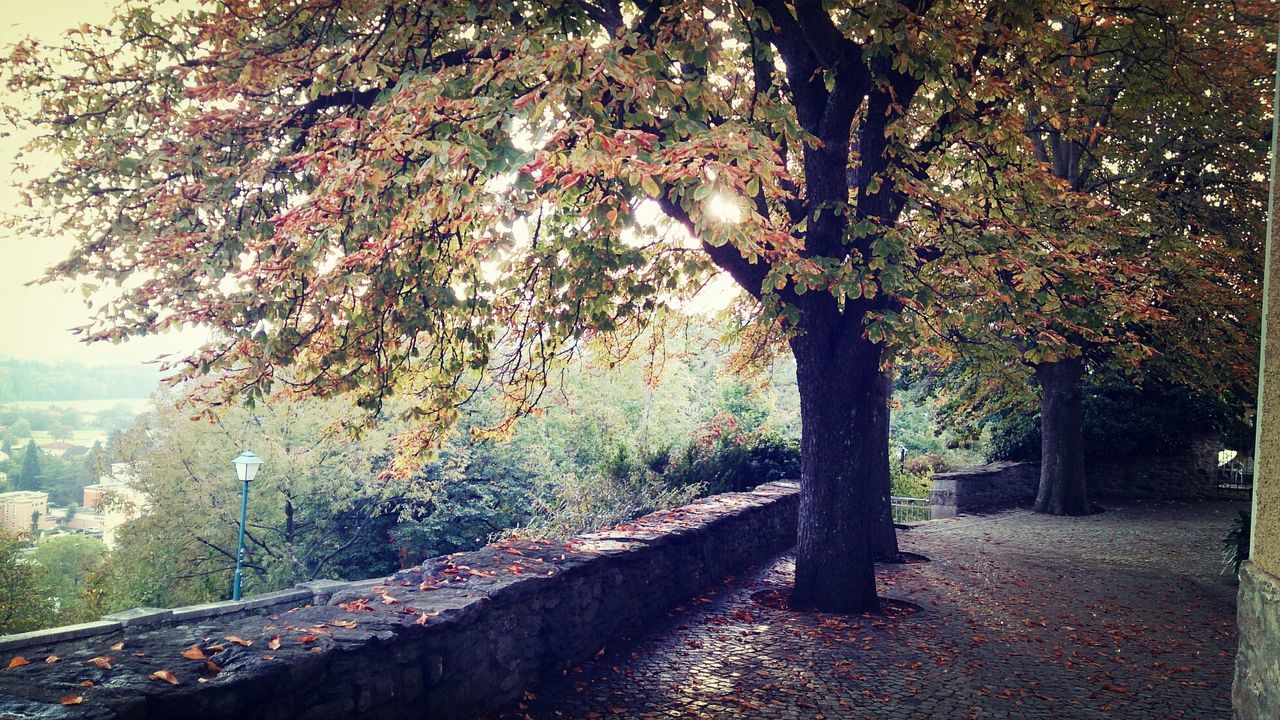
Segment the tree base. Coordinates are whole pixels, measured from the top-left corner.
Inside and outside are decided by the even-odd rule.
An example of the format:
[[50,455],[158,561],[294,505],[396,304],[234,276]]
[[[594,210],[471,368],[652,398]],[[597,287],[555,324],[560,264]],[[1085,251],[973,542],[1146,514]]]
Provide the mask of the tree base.
[[800,613],[831,614],[859,617],[871,616],[894,619],[908,616],[923,611],[923,607],[905,600],[881,596],[877,598],[880,606],[879,610],[859,612],[835,612],[815,609],[811,606],[797,605],[791,602],[791,590],[779,588],[755,592],[751,596],[752,601],[759,605],[772,609]]
[[896,565],[899,564],[919,564],[931,562],[931,559],[926,556],[911,552],[901,551],[894,558],[877,558],[876,562],[882,564]]

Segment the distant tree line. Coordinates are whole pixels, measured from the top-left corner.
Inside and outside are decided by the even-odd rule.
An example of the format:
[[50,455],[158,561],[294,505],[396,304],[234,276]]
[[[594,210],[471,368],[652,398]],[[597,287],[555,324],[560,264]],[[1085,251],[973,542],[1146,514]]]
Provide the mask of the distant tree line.
[[142,365],[87,366],[80,363],[64,362],[49,363],[29,360],[0,359],[0,402],[49,400],[58,401],[148,397],[154,390],[160,375],[156,368]]

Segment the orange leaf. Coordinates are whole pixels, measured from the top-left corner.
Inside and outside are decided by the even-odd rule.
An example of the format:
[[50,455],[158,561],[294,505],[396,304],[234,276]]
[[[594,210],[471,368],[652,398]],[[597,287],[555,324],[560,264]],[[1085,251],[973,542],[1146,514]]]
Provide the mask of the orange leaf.
[[55,654],[50,654],[45,660],[45,664],[53,664],[59,662],[61,658]]
[[7,670],[11,670],[23,666],[30,664],[26,659],[20,656],[16,656],[11,659],[8,665]]
[[110,646],[109,650],[120,651],[124,649],[125,643],[122,641]]
[[171,684],[172,685],[178,685],[180,680],[170,671],[166,669],[161,669],[150,674],[149,679],[154,681],[157,680],[162,680]]
[[252,641],[246,640],[233,635],[229,635],[223,638],[232,643],[243,646],[247,647],[252,645]]
[[318,639],[318,635],[303,635],[298,638],[299,643],[305,644],[313,642]]
[[271,650],[278,650],[281,646],[281,635],[276,635],[268,642],[267,647]]
[[275,659],[275,655],[271,654],[265,654],[261,656],[263,660],[273,660]]
[[213,662],[209,660],[205,660],[205,669],[212,674],[216,674],[222,672],[222,667]]
[[221,644],[216,644],[208,647],[207,650],[212,653],[216,653],[220,652],[225,649],[225,646]]
[[398,604],[399,600],[396,599],[388,594],[383,594],[381,597],[383,604],[391,605]]
[[96,684],[93,681],[87,680],[80,683],[79,684],[80,687],[92,687]]
[[66,706],[77,705],[82,704],[84,700],[84,696],[80,695],[72,695],[68,694],[63,696],[60,700],[60,704]]
[[107,656],[98,656],[85,661],[89,664],[91,664],[101,669],[108,670],[112,669],[112,658]]
[[207,659],[203,651],[199,648],[198,644],[193,644],[192,646],[181,652],[181,656],[187,659],[195,661],[202,661]]

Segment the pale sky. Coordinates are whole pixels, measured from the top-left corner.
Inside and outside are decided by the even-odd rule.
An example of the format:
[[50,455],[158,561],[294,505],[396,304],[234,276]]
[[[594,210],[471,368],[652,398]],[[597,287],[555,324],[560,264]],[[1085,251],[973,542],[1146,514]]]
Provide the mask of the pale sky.
[[[140,339],[117,345],[102,342],[87,346],[70,333],[70,328],[86,323],[90,312],[75,286],[48,286],[29,287],[24,284],[42,275],[45,268],[69,255],[73,241],[16,237],[8,230],[0,227],[0,357],[43,360],[69,360],[91,365],[146,362],[166,353],[187,353],[196,347],[204,335],[194,331]],[[28,34],[44,41],[55,41],[65,29],[83,23],[98,24],[109,20],[114,3],[110,0],[0,0],[0,48],[6,48]],[[10,213],[19,205],[19,196],[13,185],[15,179],[14,162],[18,149],[27,140],[0,128],[8,136],[0,138],[0,213]],[[0,96],[9,101],[6,90],[0,85]]]

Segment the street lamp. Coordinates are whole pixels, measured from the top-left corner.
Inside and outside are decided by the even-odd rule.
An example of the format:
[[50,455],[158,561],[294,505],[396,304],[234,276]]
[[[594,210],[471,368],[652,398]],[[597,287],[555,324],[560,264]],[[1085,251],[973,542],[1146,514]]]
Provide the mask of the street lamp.
[[242,497],[242,508],[239,532],[239,537],[233,588],[233,600],[237,601],[241,600],[242,570],[244,555],[244,547],[245,529],[247,517],[247,496],[250,482],[255,478],[263,461],[250,451],[246,450],[233,460],[238,478],[243,482]]

